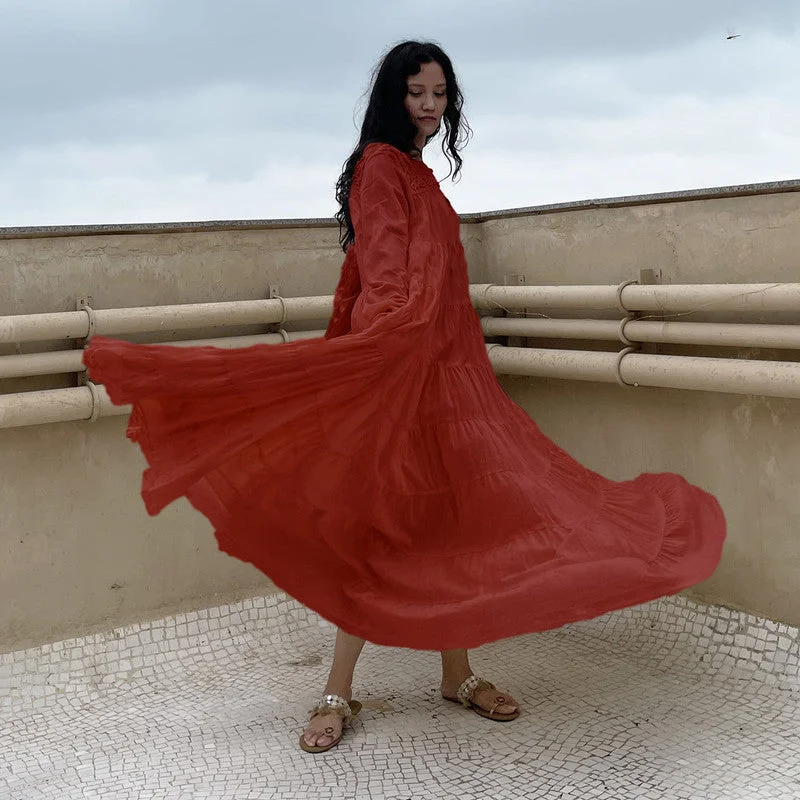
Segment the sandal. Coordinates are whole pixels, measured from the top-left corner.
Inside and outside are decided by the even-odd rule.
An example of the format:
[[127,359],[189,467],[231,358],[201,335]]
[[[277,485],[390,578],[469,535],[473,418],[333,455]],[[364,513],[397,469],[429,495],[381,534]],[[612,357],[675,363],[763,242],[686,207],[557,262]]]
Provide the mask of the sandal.
[[499,694],[492,706],[491,710],[487,710],[475,703],[473,699],[476,692],[485,689],[497,690],[494,685],[472,674],[462,684],[458,690],[456,699],[441,695],[450,702],[460,703],[466,708],[483,717],[497,721],[511,721],[517,718],[520,712],[518,707],[514,712],[502,714],[496,712],[496,708],[509,703],[509,698]]
[[[348,723],[361,711],[362,705],[359,701],[348,701],[338,695],[325,694],[320,703],[311,710],[309,719],[323,712],[333,712],[342,718],[344,724]],[[317,754],[325,752],[338,745],[342,738],[342,733],[329,744],[324,746],[309,745],[304,739],[305,730],[301,735],[299,741],[300,748],[306,752]],[[331,736],[334,731],[334,727],[328,727],[320,734]]]

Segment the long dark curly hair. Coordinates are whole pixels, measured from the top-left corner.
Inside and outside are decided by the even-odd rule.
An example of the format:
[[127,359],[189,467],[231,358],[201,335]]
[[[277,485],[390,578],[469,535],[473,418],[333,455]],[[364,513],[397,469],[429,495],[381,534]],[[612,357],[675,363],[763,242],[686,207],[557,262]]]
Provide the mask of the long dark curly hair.
[[[420,73],[422,64],[437,62],[445,74],[447,102],[443,117],[445,132],[442,143],[442,149],[450,165],[450,173],[454,181],[461,171],[462,159],[458,151],[467,143],[471,131],[462,111],[464,101],[450,59],[438,45],[432,42],[405,41],[392,47],[382,58],[373,72],[369,99],[357,146],[346,162],[336,185],[336,200],[340,207],[335,217],[339,222],[341,247],[345,252],[356,239],[349,209],[349,196],[355,168],[367,145],[376,142],[387,143],[406,153],[415,152],[416,127],[409,117],[404,102],[408,92],[407,77]],[[440,127],[426,138],[426,143],[439,133]],[[454,171],[451,156],[456,164]]]

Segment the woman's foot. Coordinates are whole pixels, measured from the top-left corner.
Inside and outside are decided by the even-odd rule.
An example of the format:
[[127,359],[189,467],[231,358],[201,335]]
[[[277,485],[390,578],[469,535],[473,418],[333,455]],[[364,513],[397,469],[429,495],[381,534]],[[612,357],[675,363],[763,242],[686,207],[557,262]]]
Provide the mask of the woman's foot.
[[352,701],[351,688],[356,663],[366,641],[346,633],[339,628],[336,637],[333,661],[321,703],[312,710],[311,717],[303,733],[299,738],[299,746],[308,752],[322,752],[338,744],[342,735],[343,725],[362,710],[359,701]]
[[330,712],[322,714],[315,714],[310,720],[303,733],[303,739],[308,746],[313,747],[327,747],[342,736],[343,721],[342,717],[335,713]]
[[[313,715],[310,719],[303,733],[303,740],[309,747],[327,747],[342,737],[343,719],[340,714],[332,710],[325,710]],[[341,691],[333,691],[326,687],[325,694],[335,694],[350,702],[351,699],[351,690]]]
[[[479,680],[469,695],[470,702],[491,716],[499,718],[517,717],[521,709],[514,699],[507,693],[499,691],[487,682]],[[467,675],[459,681],[459,677],[453,678],[449,676],[443,677],[441,685],[441,693],[444,698],[456,702],[462,702],[458,692],[471,676]]]

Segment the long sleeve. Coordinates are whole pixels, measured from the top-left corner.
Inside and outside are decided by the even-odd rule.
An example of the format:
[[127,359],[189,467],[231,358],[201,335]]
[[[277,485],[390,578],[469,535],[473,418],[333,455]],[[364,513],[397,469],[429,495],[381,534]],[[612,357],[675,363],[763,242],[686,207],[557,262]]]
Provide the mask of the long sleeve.
[[369,328],[382,317],[403,307],[408,301],[409,202],[404,190],[404,178],[398,154],[394,154],[386,146],[365,155],[359,178],[354,184],[351,196],[351,212],[355,233],[355,246],[361,285],[361,293],[354,306],[352,314],[352,332],[359,332]]

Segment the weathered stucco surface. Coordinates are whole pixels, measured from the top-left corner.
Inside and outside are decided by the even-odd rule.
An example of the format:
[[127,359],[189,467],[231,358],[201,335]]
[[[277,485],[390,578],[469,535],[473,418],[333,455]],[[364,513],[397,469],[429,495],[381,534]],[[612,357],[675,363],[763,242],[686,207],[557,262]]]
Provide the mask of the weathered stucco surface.
[[[221,604],[273,589],[261,573],[218,552],[209,523],[182,500],[150,519],[137,493],[145,460],[124,437],[125,419],[111,418],[93,423],[70,423],[0,431],[0,648],[8,650],[183,610]],[[772,398],[648,389],[634,390],[599,384],[504,377],[502,385],[551,437],[591,468],[618,480],[646,471],[676,471],[719,496],[731,528],[722,563],[712,579],[691,591],[695,597],[727,604],[800,625],[800,402]],[[792,191],[591,207],[466,217],[462,229],[472,283],[504,283],[509,275],[523,275],[529,284],[608,284],[639,277],[640,269],[659,269],[666,283],[794,282],[799,279],[796,254],[800,251],[800,193]],[[90,294],[97,308],[262,298],[274,283],[285,296],[333,294],[342,260],[336,226],[320,221],[144,227],[124,230],[0,231],[0,315],[74,310],[76,298]],[[0,381],[0,393],[72,385],[73,377]],[[64,341],[16,346],[0,344],[0,354],[65,348]],[[213,335],[214,331],[190,331],[178,338]],[[783,321],[800,323],[800,310]]]

